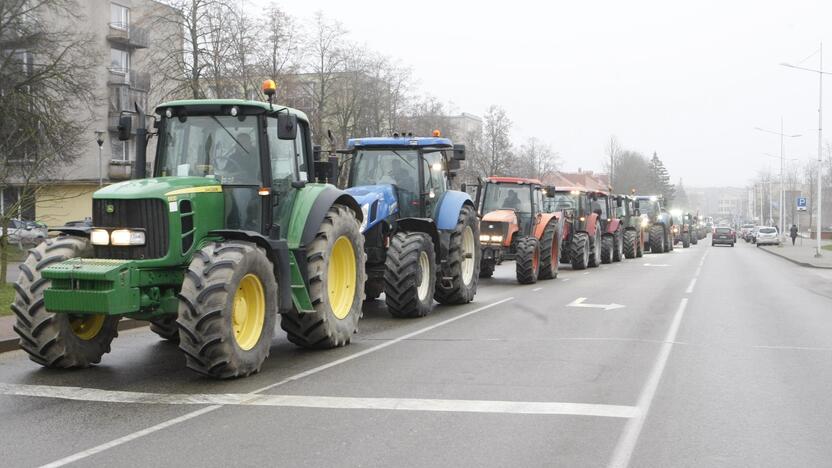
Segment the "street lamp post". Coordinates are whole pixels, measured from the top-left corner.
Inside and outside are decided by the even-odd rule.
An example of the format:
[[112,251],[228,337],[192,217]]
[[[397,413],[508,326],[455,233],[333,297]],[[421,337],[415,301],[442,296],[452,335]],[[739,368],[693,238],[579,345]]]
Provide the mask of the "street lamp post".
[[784,190],[784,154],[785,152],[784,137],[796,138],[802,136],[801,134],[785,134],[783,130],[783,119],[781,115],[781,127],[779,132],[765,129],[756,126],[755,129],[764,132],[774,134],[780,136],[780,192],[779,196],[780,212],[779,216],[780,224],[779,235],[782,241],[785,226],[784,225],[784,199],[785,195]]
[[823,77],[832,73],[824,72],[823,69],[822,42],[818,52],[819,58],[819,68],[817,70],[785,63],[781,63],[782,66],[818,73],[819,79],[818,134],[818,169],[817,200],[815,201],[817,209],[817,217],[816,250],[815,257],[822,257],[821,241],[822,227],[822,115]]
[[100,130],[95,132],[96,136],[96,141],[98,145],[99,149],[98,169],[99,181],[99,187],[103,186],[102,160],[102,151],[104,142],[105,132]]

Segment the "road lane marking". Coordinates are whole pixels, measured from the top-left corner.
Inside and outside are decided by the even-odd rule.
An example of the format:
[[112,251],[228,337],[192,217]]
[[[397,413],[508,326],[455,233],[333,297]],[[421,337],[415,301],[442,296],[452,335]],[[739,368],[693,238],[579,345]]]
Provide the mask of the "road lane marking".
[[566,305],[567,307],[588,308],[597,308],[607,310],[613,310],[623,308],[626,306],[614,303],[608,304],[588,304],[584,302],[588,299],[584,297],[579,297],[572,302]]
[[701,271],[701,267],[698,267],[694,274],[694,277],[698,277],[700,275]]
[[811,347],[789,346],[770,346],[761,345],[757,346],[752,346],[753,349],[783,350],[788,350],[811,351],[820,351],[827,352],[832,351],[832,348],[826,347]]
[[538,287],[536,288],[535,288],[531,291],[535,292],[539,291],[543,289],[542,287]]
[[[457,316],[407,334],[337,360],[294,375],[270,385],[254,391],[249,394],[252,396],[278,386],[306,377],[347,362],[362,356],[373,353],[392,345],[461,319],[478,313],[514,299],[512,296],[498,301],[494,302]],[[121,437],[108,442],[57,460],[44,466],[51,468],[57,468],[83,459],[172,426],[222,408],[222,405],[212,405],[133,433]]]
[[608,468],[624,468],[628,467],[646,418],[660,382],[674,343],[688,302],[688,298],[683,298],[676,312],[661,348],[655,364],[641,393],[637,404],[638,414],[628,420],[616,446]]
[[479,413],[493,413],[539,415],[569,415],[620,418],[633,418],[639,411],[631,406],[561,402],[512,401],[437,399],[344,397],[322,396],[251,394],[172,394],[116,391],[74,387],[61,387],[42,385],[0,384],[0,392],[5,395],[66,399],[78,401],[135,404],[240,406],[253,406],[338,409]]
[[569,278],[561,278],[562,281],[568,281],[571,279]]
[[648,267],[668,267],[671,265],[667,264],[658,264],[644,263],[643,266]]
[[692,293],[696,283],[697,279],[698,278],[693,278],[691,282],[686,291],[686,294],[690,294]]

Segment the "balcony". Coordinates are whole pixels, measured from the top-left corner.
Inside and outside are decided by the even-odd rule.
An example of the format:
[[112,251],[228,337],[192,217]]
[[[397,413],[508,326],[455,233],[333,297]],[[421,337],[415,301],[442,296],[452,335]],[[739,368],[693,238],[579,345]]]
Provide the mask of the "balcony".
[[[133,174],[133,168],[135,165],[135,161],[111,160],[108,166],[108,177],[111,181],[131,179]],[[151,174],[151,163],[147,161],[145,174]]]
[[138,91],[147,92],[150,88],[151,78],[149,73],[140,71],[114,68],[110,68],[108,76],[108,84],[120,86],[128,86],[132,89]]
[[128,48],[137,49],[148,47],[148,37],[147,33],[144,29],[122,23],[109,23],[109,30],[106,38],[111,42]]
[[[118,132],[118,125],[120,117],[120,114],[115,113],[111,113],[108,117],[108,130],[111,132]],[[131,113],[131,119],[132,123],[131,128],[131,135],[135,135],[136,128],[137,124],[137,120],[136,115]]]

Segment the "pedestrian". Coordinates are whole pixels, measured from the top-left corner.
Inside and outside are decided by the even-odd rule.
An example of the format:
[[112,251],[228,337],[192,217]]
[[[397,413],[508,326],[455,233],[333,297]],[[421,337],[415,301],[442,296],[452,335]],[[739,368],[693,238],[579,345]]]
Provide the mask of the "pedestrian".
[[790,229],[790,235],[792,242],[793,247],[795,244],[795,240],[798,234],[798,227],[794,224],[793,224]]

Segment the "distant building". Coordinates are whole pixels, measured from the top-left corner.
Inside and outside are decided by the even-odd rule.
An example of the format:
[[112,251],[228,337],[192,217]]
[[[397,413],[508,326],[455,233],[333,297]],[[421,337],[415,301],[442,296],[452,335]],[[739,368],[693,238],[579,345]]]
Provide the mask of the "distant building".
[[606,191],[610,191],[610,183],[609,174],[601,173],[595,173],[592,171],[584,171],[579,169],[576,173],[558,171],[551,176],[545,178],[544,183],[558,187],[558,185],[565,186],[581,187],[589,190]]
[[[37,219],[50,225],[61,225],[68,221],[91,217],[91,195],[99,186],[99,177],[104,185],[128,179],[132,172],[134,140],[123,142],[118,140],[116,130],[119,117],[124,112],[135,115],[135,102],[149,113],[156,104],[151,87],[153,78],[150,63],[154,53],[167,53],[180,45],[160,44],[154,42],[155,37],[175,37],[182,32],[160,31],[165,25],[149,26],[151,15],[174,16],[177,12],[168,6],[152,0],[85,0],[77,3],[77,16],[49,17],[40,18],[46,23],[94,35],[95,47],[89,52],[98,55],[98,65],[95,71],[95,79],[101,104],[89,115],[78,115],[79,120],[90,121],[86,147],[79,158],[69,167],[62,171],[59,179],[47,181],[38,193],[33,213],[21,213],[23,217]],[[5,209],[16,196],[17,188],[11,185],[0,196],[0,209]],[[102,136],[101,162],[99,166],[99,148],[96,131]],[[133,129],[140,125],[134,118]]]

